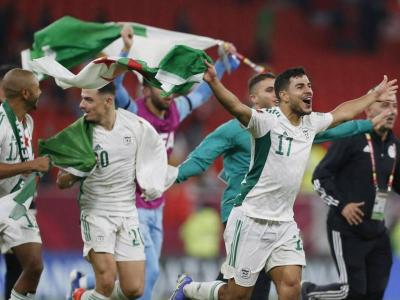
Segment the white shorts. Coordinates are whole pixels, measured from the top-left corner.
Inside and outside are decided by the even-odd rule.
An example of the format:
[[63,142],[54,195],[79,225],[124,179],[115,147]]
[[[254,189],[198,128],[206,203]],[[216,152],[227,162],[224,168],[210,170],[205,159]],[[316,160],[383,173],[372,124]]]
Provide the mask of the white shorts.
[[34,214],[30,209],[26,215],[17,220],[12,219],[8,217],[2,217],[0,221],[0,240],[1,252],[4,253],[17,246],[28,243],[37,243],[41,244],[42,242],[39,229]]
[[113,254],[116,261],[145,261],[144,244],[142,234],[140,233],[139,226],[139,222],[137,217],[127,217],[100,215],[83,211],[81,213],[81,233],[84,244],[83,255],[85,258],[89,260],[88,255],[90,250],[92,249],[96,252],[103,252]]
[[263,269],[267,272],[276,266],[295,265],[306,266],[305,255],[299,230],[295,221],[285,222],[271,221],[251,218],[247,216],[242,212],[241,207],[237,207],[232,210],[224,234],[225,245],[227,253],[227,257],[221,269],[225,279],[235,278],[236,284],[246,287],[254,286],[259,274]]

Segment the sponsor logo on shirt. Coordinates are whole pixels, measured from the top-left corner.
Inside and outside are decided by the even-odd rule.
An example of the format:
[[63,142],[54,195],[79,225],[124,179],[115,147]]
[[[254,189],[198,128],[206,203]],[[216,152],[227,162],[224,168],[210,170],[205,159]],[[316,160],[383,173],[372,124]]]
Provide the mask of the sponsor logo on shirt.
[[103,149],[98,143],[94,148],[94,150],[95,152],[103,150]]

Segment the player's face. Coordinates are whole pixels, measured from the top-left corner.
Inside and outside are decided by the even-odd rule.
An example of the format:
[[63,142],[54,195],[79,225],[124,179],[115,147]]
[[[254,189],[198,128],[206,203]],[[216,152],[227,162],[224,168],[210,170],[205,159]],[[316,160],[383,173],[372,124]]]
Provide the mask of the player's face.
[[267,108],[271,108],[277,104],[277,98],[275,94],[274,85],[275,79],[271,78],[267,78],[259,82],[254,86],[250,95],[250,98],[252,102],[253,102],[257,109]]
[[289,99],[289,105],[292,111],[298,115],[302,116],[312,113],[312,102],[313,92],[312,88],[311,83],[306,75],[302,75],[304,76],[299,76],[290,78],[290,82],[287,91]]
[[146,86],[143,91],[146,98],[149,99],[156,108],[161,111],[166,110],[167,110],[172,102],[173,98],[172,96],[164,97],[161,96],[162,90],[152,87],[148,87]]
[[25,98],[27,106],[28,106],[28,110],[33,110],[37,108],[39,100],[39,98],[41,94],[41,90],[40,88],[38,79],[32,75],[32,79],[29,85],[29,88],[23,90],[23,97]]
[[392,101],[390,102],[376,102],[369,106],[367,110],[367,114],[368,118],[372,119],[373,118],[379,114],[384,111],[390,111],[390,113],[381,129],[392,130],[395,124],[397,117],[398,113],[397,106],[397,99],[395,94],[388,99],[386,99]]
[[85,120],[89,122],[100,123],[102,119],[106,116],[107,109],[106,100],[106,95],[99,94],[97,89],[82,89],[81,96],[80,109],[83,111]]

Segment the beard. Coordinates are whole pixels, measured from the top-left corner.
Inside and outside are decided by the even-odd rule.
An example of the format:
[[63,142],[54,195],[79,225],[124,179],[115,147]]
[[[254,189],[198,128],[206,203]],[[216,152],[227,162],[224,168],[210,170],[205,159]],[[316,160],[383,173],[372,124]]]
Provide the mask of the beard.
[[290,107],[292,111],[292,112],[301,117],[305,115],[307,115],[311,114],[312,110],[308,111],[304,111],[298,103],[290,103]]
[[163,111],[168,110],[169,107],[171,102],[167,103],[161,102],[163,101],[158,98],[154,97],[151,98],[152,103],[158,110]]

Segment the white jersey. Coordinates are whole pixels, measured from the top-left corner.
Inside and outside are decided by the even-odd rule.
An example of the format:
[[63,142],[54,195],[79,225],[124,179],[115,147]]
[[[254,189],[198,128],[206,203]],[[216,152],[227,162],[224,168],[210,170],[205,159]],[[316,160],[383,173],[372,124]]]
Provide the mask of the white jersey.
[[[0,163],[7,164],[13,164],[20,163],[21,159],[18,146],[17,141],[9,121],[4,110],[3,104],[0,107]],[[33,159],[32,143],[33,119],[27,114],[22,122],[18,122],[19,128],[23,129],[23,146],[27,151],[28,156],[30,160]],[[17,190],[20,185],[26,178],[22,175],[17,175],[4,179],[0,179],[0,197],[3,197],[13,191]]]
[[[166,159],[165,148],[161,139],[153,128],[143,119],[127,111],[120,109],[116,111],[116,119],[113,129],[109,131],[98,125],[94,126],[93,133],[93,149],[96,154],[97,160],[97,165],[93,173],[83,180],[81,187],[81,193],[79,199],[79,203],[82,210],[89,211],[94,211],[98,214],[113,216],[132,216],[136,209],[135,204],[135,190],[136,186],[135,179],[142,160],[146,160],[143,155],[141,148],[145,145],[144,141],[150,139],[155,142],[155,147],[159,146],[158,152],[162,153],[163,162],[166,170]],[[152,130],[143,137],[144,131],[144,124]],[[156,148],[148,151],[154,160],[158,160],[152,152]],[[152,169],[153,174],[156,174],[157,170]]]
[[255,218],[277,221],[293,221],[293,207],[295,199],[300,188],[302,178],[308,161],[309,155],[314,138],[317,133],[326,129],[331,124],[333,119],[331,113],[312,113],[301,118],[300,126],[293,126],[279,108],[273,108],[265,110],[252,110],[252,116],[247,128],[252,133],[252,143],[250,169],[242,183],[241,192],[236,199],[236,206],[241,204],[246,215]]

